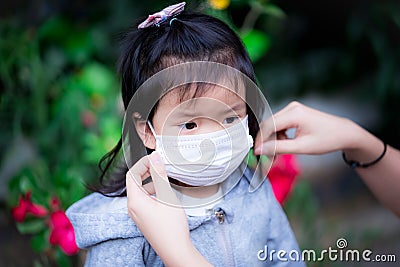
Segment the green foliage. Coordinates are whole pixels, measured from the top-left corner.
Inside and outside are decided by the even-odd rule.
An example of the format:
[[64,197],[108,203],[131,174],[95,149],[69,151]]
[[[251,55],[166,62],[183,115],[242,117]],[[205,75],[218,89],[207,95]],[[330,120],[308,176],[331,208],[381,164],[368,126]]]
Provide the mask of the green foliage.
[[[300,242],[301,247],[306,248],[312,246],[314,246],[319,243],[319,239],[325,229],[316,228],[314,223],[317,219],[318,207],[317,203],[318,203],[314,197],[311,187],[309,183],[303,180],[298,182],[295,186],[293,191],[289,198],[285,204],[284,208],[289,217],[294,221],[301,221],[298,225],[302,228],[300,230],[303,238]],[[314,227],[309,227],[310,225],[314,225]]]
[[385,3],[375,3],[363,9],[357,10],[357,13],[351,17],[348,26],[348,37],[353,49],[362,42],[367,42],[372,49],[372,55],[377,61],[377,67],[374,71],[373,75],[372,92],[381,99],[392,95],[396,96],[400,96],[400,78],[398,74],[400,71],[400,63],[399,65],[400,53],[398,43],[394,34],[399,34],[400,30],[399,20],[400,16],[399,4],[394,2],[389,2]]
[[255,62],[259,60],[266,54],[269,49],[271,44],[271,40],[269,36],[262,32],[257,30],[252,30],[250,31],[242,34],[241,37],[246,48],[249,54],[252,61]]
[[[83,13],[53,12],[52,16],[41,18],[40,23],[22,24],[23,16],[0,21],[0,149],[5,152],[0,155],[0,161],[12,170],[9,174],[8,201],[10,206],[15,206],[19,195],[31,191],[33,201],[49,208],[51,197],[59,197],[63,210],[88,193],[84,184],[96,181],[98,160],[115,145],[121,134],[122,113],[119,109],[119,86],[114,70],[117,51],[113,43],[117,34],[130,26],[134,19],[166,6],[161,0],[148,3],[124,0],[100,2],[97,7],[89,6],[73,8]],[[206,12],[223,20],[231,26],[241,37],[257,70],[260,80],[268,89],[269,97],[274,99],[299,96],[317,88],[319,92],[336,92],[350,84],[361,98],[375,99],[383,111],[383,126],[397,139],[400,129],[397,112],[393,112],[392,108],[397,107],[400,94],[400,50],[396,37],[400,28],[400,9],[397,2],[389,2],[361,5],[351,14],[346,22],[347,32],[343,44],[304,51],[291,39],[285,39],[286,33],[281,26],[288,16],[279,6],[279,1],[255,0],[232,0],[225,10],[213,9],[207,1],[194,2]],[[327,232],[328,225],[318,227],[314,222],[319,208],[308,183],[299,182],[285,207],[291,219],[298,220],[304,237],[301,242],[302,247],[319,246],[320,236]],[[46,224],[28,218],[25,222],[17,225],[20,232],[33,234],[31,243],[34,250],[43,253],[42,262],[35,262],[33,266],[49,266],[53,262],[47,258],[49,232]],[[57,248],[52,260],[61,266],[71,266],[71,261]],[[370,58],[376,63],[373,68],[364,70],[361,58]],[[368,56],[359,53],[360,45],[370,47]],[[249,156],[249,164],[254,166],[256,158]],[[268,158],[260,157],[266,165]]]
[[[14,169],[9,185],[8,199],[11,206],[16,206],[19,195],[32,192],[32,201],[49,209],[52,197],[60,199],[63,210],[88,193],[85,184],[95,182],[97,174],[96,167],[98,160],[115,145],[121,134],[121,117],[118,108],[118,94],[116,77],[111,62],[100,62],[96,52],[97,46],[90,37],[95,28],[86,28],[60,16],[56,16],[35,27],[25,29],[15,22],[7,21],[0,23],[0,83],[3,92],[0,100],[2,139],[0,146],[5,152],[2,159],[12,165],[30,147],[32,152],[28,158]],[[16,225],[22,234],[33,234],[31,245],[36,252],[50,251],[48,240],[49,231],[47,221],[34,218],[29,216],[25,221]],[[72,266],[69,257],[64,255],[61,250],[57,249],[52,253],[45,253],[54,256],[53,260],[60,266]],[[28,146],[22,146],[18,152],[10,143],[17,143],[22,139]],[[38,264],[47,266],[46,261]]]
[[[110,37],[130,25],[123,18],[131,18],[132,14],[126,10],[117,9],[118,3],[122,6],[128,6],[123,0],[119,0],[111,9],[104,5],[105,18],[82,21],[64,14],[54,14],[35,26],[26,27],[14,19],[0,21],[0,86],[3,92],[0,101],[1,149],[7,152],[2,155],[2,161],[11,164],[18,162],[20,153],[26,153],[26,158],[17,164],[10,175],[8,201],[11,206],[16,206],[19,196],[28,192],[32,192],[32,201],[50,210],[53,197],[60,199],[63,210],[88,193],[84,184],[94,182],[98,174],[96,170],[99,159],[115,145],[121,134],[121,112],[118,108],[118,84],[114,71],[115,57],[108,57],[116,52],[110,41]],[[271,40],[265,31],[258,29],[253,29],[253,25],[260,16],[282,17],[282,13],[276,6],[262,1],[236,1],[235,6],[246,6],[250,8],[247,21],[243,27],[236,27],[227,10],[216,10],[208,6],[206,11],[223,19],[241,35],[253,61],[259,61],[269,50]],[[58,249],[52,249],[47,241],[49,237],[49,230],[46,221],[29,217],[23,222],[16,225],[21,233],[32,234],[31,245],[36,252],[52,251],[52,259],[34,263],[38,266],[48,266],[52,261],[61,266],[71,266],[68,258]],[[16,147],[9,145],[10,143],[22,144]]]
[[[207,13],[220,19],[227,23],[232,28],[237,32],[242,39],[243,42],[251,59],[254,63],[259,61],[264,58],[271,46],[272,40],[265,27],[256,27],[256,22],[266,17],[278,20],[285,18],[285,13],[277,6],[268,1],[258,0],[239,0],[237,1],[232,1],[232,4],[228,10],[220,10],[213,8],[211,4],[206,11]],[[241,25],[238,25],[237,22],[232,19],[230,12],[234,12],[237,10],[245,10],[248,9],[247,13],[243,11],[244,19]]]
[[[50,244],[47,242],[49,233],[48,231],[43,231],[33,236],[31,240],[31,246],[35,252],[39,253],[50,249]],[[33,232],[36,233],[38,232]]]
[[63,253],[58,247],[55,251],[55,261],[58,267],[59,266],[68,267],[72,267],[73,265],[68,256]]
[[[324,207],[320,205],[310,181],[304,180],[299,180],[293,189],[292,193],[284,204],[284,209],[293,227],[297,239],[301,250],[314,250],[319,257],[321,254],[322,250],[330,248],[337,249],[336,243],[335,239],[341,238],[345,238],[352,247],[357,248],[371,248],[373,244],[381,235],[382,231],[374,228],[360,230],[352,227],[341,233],[340,237],[337,235],[340,227],[338,221],[324,217]],[[306,262],[307,266],[319,266],[323,267],[327,266],[331,267],[342,266],[343,262],[330,260],[326,254],[323,261],[310,261]]]
[[31,221],[26,221],[23,223],[21,223],[17,224],[17,228],[20,233],[23,234],[30,234],[40,232],[45,229],[46,226],[44,222],[42,221],[37,220],[33,220]]

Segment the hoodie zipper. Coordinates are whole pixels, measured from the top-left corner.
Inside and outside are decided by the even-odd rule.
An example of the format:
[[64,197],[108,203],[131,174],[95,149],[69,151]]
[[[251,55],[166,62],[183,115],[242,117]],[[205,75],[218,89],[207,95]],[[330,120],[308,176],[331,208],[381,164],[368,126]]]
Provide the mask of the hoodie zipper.
[[234,266],[234,264],[231,245],[230,240],[227,229],[228,226],[225,224],[226,215],[223,209],[219,208],[215,208],[213,212],[216,219],[216,223],[218,223],[216,234],[217,236],[217,242],[219,242],[221,247],[223,251],[225,266]]

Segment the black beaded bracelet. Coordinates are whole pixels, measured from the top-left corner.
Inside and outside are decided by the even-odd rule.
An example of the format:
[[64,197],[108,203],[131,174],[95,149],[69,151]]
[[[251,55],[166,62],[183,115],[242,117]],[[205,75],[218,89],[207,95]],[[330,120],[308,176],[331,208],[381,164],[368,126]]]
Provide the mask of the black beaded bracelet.
[[344,152],[342,152],[342,155],[343,159],[345,162],[347,164],[352,168],[354,169],[358,167],[365,168],[366,168],[377,163],[378,162],[383,158],[386,153],[387,149],[387,145],[386,143],[382,143],[384,144],[384,149],[381,155],[376,159],[370,162],[366,163],[361,163],[357,161],[352,160],[348,160],[346,157]]

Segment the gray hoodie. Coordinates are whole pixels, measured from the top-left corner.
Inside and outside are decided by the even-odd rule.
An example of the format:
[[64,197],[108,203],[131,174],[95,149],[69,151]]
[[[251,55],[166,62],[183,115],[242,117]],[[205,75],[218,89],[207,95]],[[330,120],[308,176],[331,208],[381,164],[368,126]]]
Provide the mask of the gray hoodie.
[[[304,266],[303,262],[290,260],[289,254],[296,255],[301,254],[296,241],[286,217],[274,196],[268,178],[255,192],[249,192],[249,186],[252,173],[247,169],[238,183],[216,205],[209,215],[203,216],[188,216],[188,220],[191,240],[200,253],[211,263],[215,266]],[[67,211],[67,215],[74,227],[77,243],[80,248],[88,250],[85,266],[164,266],[161,260],[128,215],[126,197],[106,197],[98,193],[93,193],[72,205]],[[287,254],[279,260],[277,254],[278,250],[284,250]],[[215,211],[223,212],[224,217],[223,222],[215,215]],[[190,262],[183,265],[190,266]]]

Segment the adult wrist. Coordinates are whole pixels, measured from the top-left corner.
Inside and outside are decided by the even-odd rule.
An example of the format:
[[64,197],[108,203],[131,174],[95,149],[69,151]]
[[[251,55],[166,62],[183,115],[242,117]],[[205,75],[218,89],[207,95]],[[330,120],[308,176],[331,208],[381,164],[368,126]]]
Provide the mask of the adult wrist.
[[345,118],[345,123],[343,124],[344,126],[341,131],[343,132],[343,138],[345,141],[343,144],[342,151],[347,154],[350,153],[356,153],[361,151],[365,149],[365,143],[371,138],[370,133],[353,121],[349,119]]
[[343,151],[342,154],[343,160],[344,160],[346,164],[348,164],[351,168],[355,169],[356,168],[367,168],[374,165],[380,161],[385,156],[387,149],[387,144],[383,142],[383,152],[375,159],[371,161],[367,162],[361,162],[354,160],[350,160],[347,158],[345,153]]
[[352,128],[350,135],[350,141],[342,151],[342,156],[344,161],[353,168],[360,167],[368,167],[373,165],[377,163],[382,159],[386,152],[386,144],[381,140],[360,126],[353,122],[354,126]]

